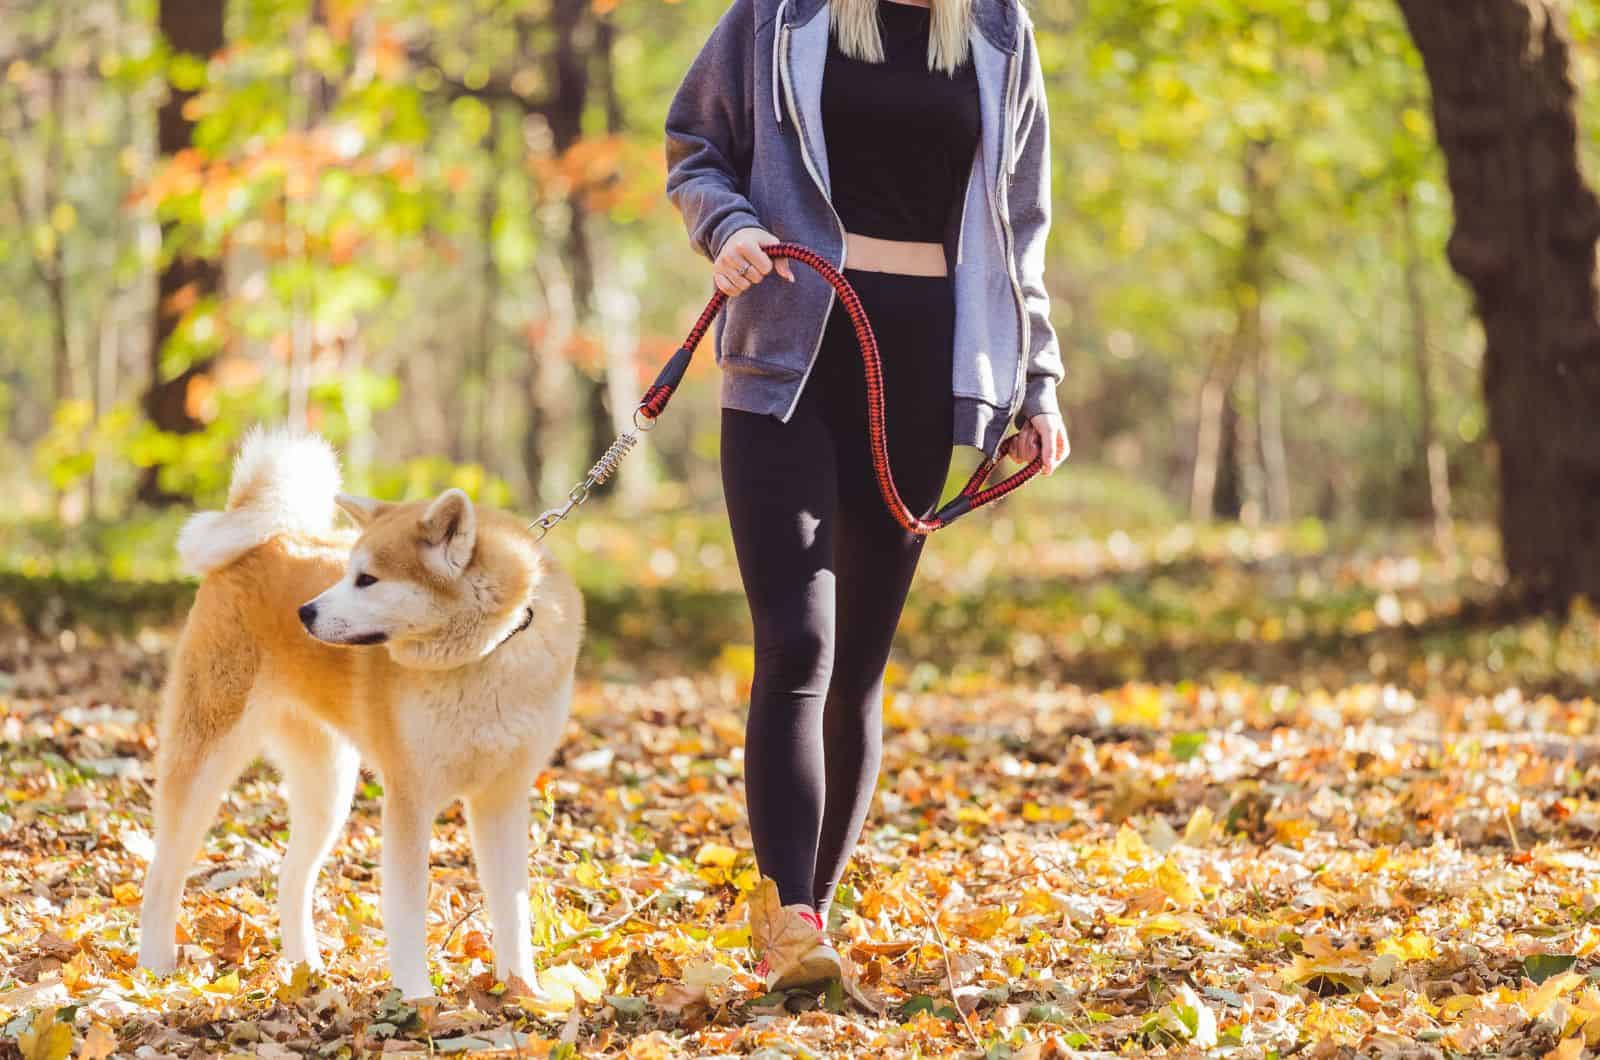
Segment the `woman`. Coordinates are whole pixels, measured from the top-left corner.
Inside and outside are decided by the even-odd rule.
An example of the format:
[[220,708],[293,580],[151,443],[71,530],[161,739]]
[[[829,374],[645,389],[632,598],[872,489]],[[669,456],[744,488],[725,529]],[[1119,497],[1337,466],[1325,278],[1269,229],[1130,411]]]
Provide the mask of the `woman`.
[[753,620],[756,658],[746,742],[747,806],[758,864],[779,894],[751,924],[770,990],[837,977],[840,957],[826,942],[827,909],[871,802],[880,760],[882,674],[923,542],[894,523],[877,491],[867,438],[865,389],[852,327],[825,280],[761,249],[780,240],[809,245],[843,269],[860,296],[882,348],[889,455],[896,482],[909,508],[931,513],[947,476],[953,443],[994,451],[1011,420],[1021,429],[1016,455],[1054,469],[1069,449],[1054,391],[1063,373],[1041,274],[1049,219],[1049,149],[1044,87],[1029,21],[1014,0],[734,0],[680,86],[667,116],[668,193],[730,302],[716,334],[722,374],[722,476],[736,553]]

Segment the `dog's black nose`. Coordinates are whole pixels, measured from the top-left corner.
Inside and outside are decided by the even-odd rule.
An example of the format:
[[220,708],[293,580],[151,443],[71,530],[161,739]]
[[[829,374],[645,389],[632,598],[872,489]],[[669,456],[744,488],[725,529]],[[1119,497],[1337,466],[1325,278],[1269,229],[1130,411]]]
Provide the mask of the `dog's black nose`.
[[314,622],[316,617],[317,611],[314,603],[308,603],[301,606],[298,610],[298,615],[303,625],[309,630]]

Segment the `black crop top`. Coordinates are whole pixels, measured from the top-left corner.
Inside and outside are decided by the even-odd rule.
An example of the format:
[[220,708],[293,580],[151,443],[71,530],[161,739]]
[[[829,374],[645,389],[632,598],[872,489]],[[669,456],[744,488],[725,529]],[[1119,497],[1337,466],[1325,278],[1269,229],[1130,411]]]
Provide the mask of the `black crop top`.
[[964,194],[980,136],[980,111],[976,77],[969,59],[952,76],[928,68],[927,56],[931,14],[929,8],[887,0],[878,0],[879,21],[885,56],[883,63],[864,62],[844,55],[831,35],[824,75],[821,106],[833,204],[847,232],[873,237],[916,242],[942,242],[953,209]]

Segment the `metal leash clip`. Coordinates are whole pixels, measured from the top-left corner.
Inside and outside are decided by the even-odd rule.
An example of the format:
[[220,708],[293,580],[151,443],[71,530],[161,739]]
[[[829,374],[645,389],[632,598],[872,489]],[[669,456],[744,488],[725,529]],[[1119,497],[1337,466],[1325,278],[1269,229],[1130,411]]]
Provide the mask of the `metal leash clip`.
[[541,540],[558,524],[588,499],[593,489],[606,482],[617,470],[622,460],[637,444],[640,434],[651,430],[655,425],[655,419],[646,413],[641,419],[642,404],[633,414],[634,427],[619,434],[589,470],[584,479],[569,491],[566,503],[545,511],[528,525],[528,529],[537,532],[537,539]]

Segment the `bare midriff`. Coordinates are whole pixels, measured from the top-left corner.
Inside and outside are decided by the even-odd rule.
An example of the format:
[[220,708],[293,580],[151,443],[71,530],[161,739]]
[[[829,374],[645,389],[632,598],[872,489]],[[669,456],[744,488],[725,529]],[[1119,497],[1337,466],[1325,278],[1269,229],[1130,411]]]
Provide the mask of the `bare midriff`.
[[849,269],[917,276],[943,277],[947,272],[944,248],[941,243],[890,240],[846,232],[846,264]]

